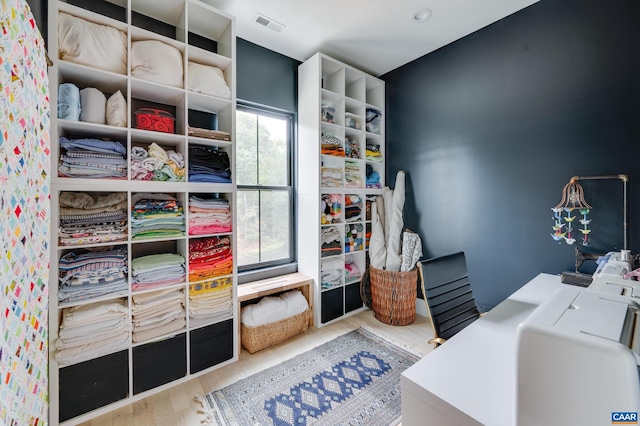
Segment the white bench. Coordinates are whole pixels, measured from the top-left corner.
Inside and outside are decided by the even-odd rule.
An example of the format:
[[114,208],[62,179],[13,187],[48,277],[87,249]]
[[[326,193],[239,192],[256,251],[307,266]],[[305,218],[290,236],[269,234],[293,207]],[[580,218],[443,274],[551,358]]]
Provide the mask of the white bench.
[[[248,301],[283,292],[288,290],[299,289],[306,299],[311,310],[313,313],[313,278],[297,272],[294,273],[238,285],[237,297],[238,301],[238,314],[240,317],[242,303]],[[241,328],[239,324],[238,330],[238,334],[239,353],[242,349],[240,332]],[[313,326],[313,314],[309,319],[309,326]]]

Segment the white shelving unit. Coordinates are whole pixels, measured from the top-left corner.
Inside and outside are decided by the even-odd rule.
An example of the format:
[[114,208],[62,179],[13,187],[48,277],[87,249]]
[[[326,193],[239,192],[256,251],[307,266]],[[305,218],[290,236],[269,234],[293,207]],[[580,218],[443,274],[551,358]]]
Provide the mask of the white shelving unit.
[[[238,356],[237,280],[235,230],[236,187],[234,170],[236,85],[235,71],[235,18],[197,0],[69,0],[49,2],[49,55],[55,62],[49,71],[52,111],[56,111],[58,87],[60,83],[73,83],[80,88],[95,87],[108,96],[120,89],[127,102],[128,127],[58,119],[54,113],[51,121],[52,159],[58,160],[64,151],[58,143],[59,137],[108,139],[121,142],[127,149],[127,179],[70,178],[57,175],[57,164],[53,165],[51,198],[52,202],[49,329],[50,339],[49,374],[50,424],[75,424],[89,419],[235,361]],[[180,292],[186,315],[186,324],[182,329],[138,342],[130,340],[126,346],[90,359],[60,366],[56,360],[56,345],[65,309],[120,299],[128,308],[129,334],[133,332],[132,317],[135,296],[153,293],[161,289],[173,289]],[[60,243],[60,195],[66,192],[100,194],[123,193],[127,201],[126,239],[120,241],[69,245]],[[84,300],[59,303],[59,261],[66,253],[102,250],[115,245],[126,252],[128,289]],[[100,69],[100,64],[89,66],[63,60],[58,55],[58,12],[64,12],[91,22],[116,28],[127,34],[127,73],[120,74]],[[142,192],[167,194],[174,197],[184,212],[186,229],[183,235],[141,239],[132,237],[132,198]],[[182,87],[174,87],[134,77],[131,72],[131,45],[137,40],[157,40],[179,49],[183,59],[184,81]],[[160,181],[136,180],[131,169],[131,151],[133,147],[149,148],[152,143],[183,155],[185,162],[185,181]],[[185,258],[186,276],[185,281],[147,290],[132,290],[132,260],[145,255],[164,253],[179,254]],[[204,279],[189,278],[190,243],[210,238],[229,239],[233,263],[220,275],[215,274]],[[231,209],[231,232],[191,235],[189,201],[192,196],[227,199]],[[189,179],[189,148],[196,145],[226,152],[230,162],[232,183],[194,182]],[[227,288],[230,313],[222,317],[196,322],[189,317],[190,296],[211,285]],[[188,61],[220,68],[231,93],[229,100],[187,90]],[[135,108],[158,104],[166,106],[175,113],[175,133],[165,133],[135,129]],[[189,136],[188,128],[195,120],[194,116],[204,117],[218,124],[216,130],[229,133],[230,141]]]
[[[298,233],[298,258],[299,272],[313,277],[315,284],[315,325],[321,326],[364,309],[360,294],[360,278],[368,263],[368,239],[366,235],[372,231],[368,198],[380,194],[385,183],[385,86],[383,81],[319,52],[299,66],[299,147],[298,151],[299,183],[299,202],[298,229],[305,231]],[[323,235],[339,234],[338,243],[323,246]],[[353,210],[352,203],[359,200],[362,210],[358,216]],[[348,272],[350,263],[356,265],[356,273]],[[332,214],[328,203],[337,205]],[[336,277],[335,269],[340,271]]]

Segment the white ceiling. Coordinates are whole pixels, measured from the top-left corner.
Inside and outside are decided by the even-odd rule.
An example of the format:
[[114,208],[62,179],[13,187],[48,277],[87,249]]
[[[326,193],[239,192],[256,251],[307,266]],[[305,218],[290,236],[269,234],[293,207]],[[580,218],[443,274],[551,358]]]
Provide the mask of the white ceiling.
[[[478,30],[538,1],[534,0],[296,0],[202,0],[236,17],[236,36],[303,62],[317,52],[321,52],[376,76],[383,74]],[[257,12],[285,26],[281,32],[276,32],[255,22]],[[412,21],[413,13],[422,8],[429,8],[432,12],[431,19],[417,24]]]

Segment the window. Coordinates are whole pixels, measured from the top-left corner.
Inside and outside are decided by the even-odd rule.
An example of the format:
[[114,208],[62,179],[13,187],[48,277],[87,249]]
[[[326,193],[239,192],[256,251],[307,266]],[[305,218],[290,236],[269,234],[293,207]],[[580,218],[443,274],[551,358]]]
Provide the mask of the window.
[[291,263],[294,261],[294,209],[292,175],[293,115],[259,107],[243,105],[238,105],[236,113],[236,140],[237,212],[237,238],[238,270],[242,272]]

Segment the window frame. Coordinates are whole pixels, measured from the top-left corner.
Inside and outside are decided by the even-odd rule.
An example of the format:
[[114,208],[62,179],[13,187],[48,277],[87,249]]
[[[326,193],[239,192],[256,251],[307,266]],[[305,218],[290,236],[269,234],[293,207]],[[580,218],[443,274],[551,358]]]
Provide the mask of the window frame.
[[[296,162],[297,130],[297,113],[267,106],[247,101],[237,100],[236,105],[236,122],[237,120],[237,112],[244,111],[267,117],[282,119],[287,122],[288,134],[287,154],[288,170],[288,186],[254,184],[250,185],[236,183],[236,199],[242,191],[257,191],[260,197],[260,191],[268,190],[288,192],[290,204],[289,241],[289,254],[288,258],[237,266],[239,284],[298,271],[296,259],[297,251],[296,243],[297,203],[296,191],[297,185]],[[259,181],[259,163],[259,148],[257,154],[257,177]],[[238,212],[237,222],[241,219]]]

